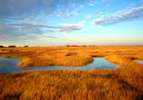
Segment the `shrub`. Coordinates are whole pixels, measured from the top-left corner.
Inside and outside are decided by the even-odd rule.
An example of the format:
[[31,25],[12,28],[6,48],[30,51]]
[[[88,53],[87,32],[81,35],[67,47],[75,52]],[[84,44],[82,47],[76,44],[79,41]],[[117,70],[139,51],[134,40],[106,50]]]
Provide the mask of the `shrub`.
[[27,45],[23,46],[26,47],[30,47]]
[[7,47],[13,48],[17,47],[15,45],[11,45]]
[[4,48],[4,46],[2,45],[0,45],[0,48]]

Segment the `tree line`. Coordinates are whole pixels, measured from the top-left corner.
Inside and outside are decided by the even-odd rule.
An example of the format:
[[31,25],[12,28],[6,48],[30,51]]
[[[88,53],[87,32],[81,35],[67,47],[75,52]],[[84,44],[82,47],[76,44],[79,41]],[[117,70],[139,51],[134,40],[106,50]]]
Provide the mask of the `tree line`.
[[[14,45],[4,46],[5,45],[0,45],[0,48],[7,48],[5,47],[12,48],[16,48],[18,46]],[[30,47],[28,45],[24,45],[26,46],[22,46],[25,47]]]

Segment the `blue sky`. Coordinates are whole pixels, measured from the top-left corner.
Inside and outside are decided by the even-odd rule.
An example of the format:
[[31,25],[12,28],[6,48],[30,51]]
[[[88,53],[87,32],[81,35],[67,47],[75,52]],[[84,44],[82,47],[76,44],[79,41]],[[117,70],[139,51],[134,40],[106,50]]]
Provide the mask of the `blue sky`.
[[79,44],[110,45],[120,45],[125,44],[130,45],[143,44],[143,0],[0,0],[0,44],[11,45],[11,44],[20,45],[41,45],[39,46],[52,45]]

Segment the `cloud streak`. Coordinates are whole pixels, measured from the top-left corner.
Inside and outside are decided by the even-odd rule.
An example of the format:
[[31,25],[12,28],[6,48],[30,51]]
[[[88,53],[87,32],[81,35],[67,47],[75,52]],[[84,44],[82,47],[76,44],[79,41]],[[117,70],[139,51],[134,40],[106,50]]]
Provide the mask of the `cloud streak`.
[[51,35],[53,34],[50,33],[58,32],[62,33],[64,32],[69,33],[74,31],[78,31],[82,29],[83,28],[83,24],[82,23],[72,24],[65,24],[58,26],[54,26],[42,24],[38,24],[26,23],[22,22],[24,23],[18,23],[14,24],[6,23],[8,24],[4,23],[0,23],[0,39],[3,40],[9,40],[7,39],[11,40],[25,38],[32,37],[34,38],[40,35],[41,33],[41,35],[46,33],[47,34],[51,34],[46,36],[49,38],[59,38]]
[[81,5],[80,7],[79,4],[83,4],[86,0],[80,1],[82,0],[1,0],[0,3],[0,17],[17,16],[15,17],[25,16],[38,15],[41,11],[47,14],[48,15],[52,15],[54,14],[66,17],[73,16],[77,15],[78,14],[80,9],[81,9]]
[[79,23],[75,24],[66,24],[62,25],[60,29],[58,30],[61,32],[69,32],[78,31],[82,29],[84,25],[82,24],[84,23]]
[[[25,23],[21,24],[10,24],[0,23],[0,40],[13,40],[17,39],[15,40],[26,38],[24,39],[29,38],[30,40],[31,36],[33,38],[35,38],[41,34],[45,33],[44,32],[43,30],[44,28],[47,33],[52,31],[54,29],[59,28],[57,27],[45,25],[28,24]],[[50,38],[52,37],[51,35]]]
[[133,20],[138,18],[142,18],[143,16],[143,5],[140,6],[129,8],[125,10],[123,10],[114,14],[110,16],[104,17],[100,17],[95,20],[94,24],[97,25],[108,25],[118,23],[125,21],[128,21]]
[[[54,15],[58,16],[67,17],[75,16],[79,15],[79,14],[83,7],[84,9],[84,3],[88,3],[92,6],[93,5],[95,5],[98,0],[6,0],[0,0],[0,17],[10,17],[8,16],[17,17],[22,17],[29,16],[33,15],[33,16],[37,15],[42,12],[46,13],[48,15]],[[108,1],[106,0],[99,0],[99,1],[103,2],[101,1]]]

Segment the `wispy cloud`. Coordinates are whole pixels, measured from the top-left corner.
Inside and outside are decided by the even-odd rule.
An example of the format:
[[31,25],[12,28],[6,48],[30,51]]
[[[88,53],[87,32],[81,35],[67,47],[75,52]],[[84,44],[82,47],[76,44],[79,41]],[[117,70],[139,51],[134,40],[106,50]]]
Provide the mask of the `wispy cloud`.
[[120,12],[115,12],[113,15],[105,17],[100,17],[95,20],[94,24],[97,25],[107,25],[116,23],[120,23],[120,22],[133,20],[139,18],[143,18],[143,5],[140,6],[132,7],[125,10],[119,11]]
[[63,24],[59,30],[61,32],[71,32],[81,30],[84,26],[84,24],[82,23],[78,23],[76,24]]
[[[39,38],[36,36],[40,36],[39,35],[44,33],[46,31],[47,33],[52,31],[60,27],[49,26],[47,25],[43,25],[27,24],[26,23],[20,24],[7,24],[1,23],[0,26],[0,40],[4,40],[2,41],[7,40],[7,41],[10,40],[15,40],[15,38],[18,42],[19,39],[27,39],[34,38],[32,39],[37,38]],[[52,36],[49,36],[50,39]],[[45,29],[45,31],[42,30]]]
[[93,6],[96,5],[97,1],[98,0],[89,0],[89,6]]
[[12,40],[16,39],[29,38],[35,38],[41,34],[41,35],[44,34],[48,34],[46,35],[48,39],[49,38],[58,38],[54,36],[53,37],[51,33],[57,32],[66,33],[64,32],[69,33],[74,31],[78,31],[82,29],[84,25],[83,23],[69,24],[63,24],[59,26],[55,26],[43,24],[33,23],[27,23],[23,21],[22,23],[22,21],[19,23],[0,23],[0,39],[3,40]]
[[60,6],[62,5],[58,6],[57,5],[57,10],[53,13],[57,16],[66,17],[78,16],[80,13],[80,12],[84,6],[81,4],[76,4],[74,1],[73,3],[69,3],[68,5],[65,6],[65,5]]
[[81,3],[81,0],[2,0],[0,3],[0,17],[14,16],[18,17],[23,16],[21,17],[25,16],[24,17],[28,15],[30,16],[33,15],[33,16],[38,15],[41,11],[47,14],[47,15],[51,15],[55,14],[53,15],[67,16],[65,17],[73,16],[77,15],[82,7],[78,4],[82,4],[87,0],[83,0]]
[[95,6],[95,5],[99,3],[97,2],[100,2],[104,4],[105,6],[105,4],[109,4],[112,0],[88,0],[89,7],[90,6]]

